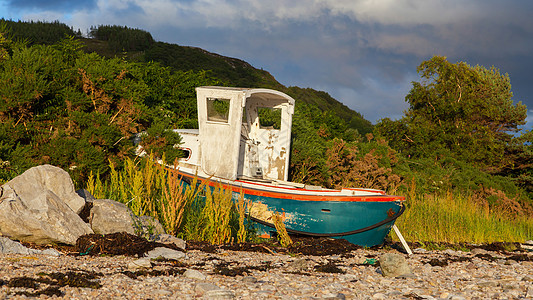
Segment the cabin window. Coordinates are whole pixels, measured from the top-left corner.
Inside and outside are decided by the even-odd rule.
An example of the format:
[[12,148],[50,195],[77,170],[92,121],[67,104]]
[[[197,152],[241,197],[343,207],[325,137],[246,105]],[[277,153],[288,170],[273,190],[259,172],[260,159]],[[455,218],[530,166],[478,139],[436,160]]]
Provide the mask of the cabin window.
[[181,152],[182,150],[182,155],[181,159],[186,161],[190,159],[191,155],[192,154],[190,149],[186,148],[180,148]]
[[260,128],[267,129],[274,129],[279,130],[281,127],[281,117],[282,113],[281,108],[258,107],[258,111],[259,121]]
[[230,99],[211,98],[207,98],[207,120],[210,121],[221,122],[228,123],[229,115],[230,103]]

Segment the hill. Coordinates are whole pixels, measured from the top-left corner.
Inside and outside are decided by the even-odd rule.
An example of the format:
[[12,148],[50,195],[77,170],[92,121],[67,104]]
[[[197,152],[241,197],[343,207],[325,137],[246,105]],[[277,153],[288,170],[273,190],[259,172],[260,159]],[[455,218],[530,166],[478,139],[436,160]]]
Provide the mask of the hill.
[[[208,70],[214,77],[222,79],[223,83],[230,86],[271,88],[285,92],[297,100],[319,108],[324,111],[330,111],[346,122],[348,126],[364,134],[372,131],[372,124],[359,113],[352,110],[325,92],[315,90],[311,88],[287,87],[280,83],[267,71],[258,69],[242,60],[213,53],[200,48],[153,41],[150,34],[141,30],[124,27],[106,25],[91,29],[90,34],[92,39],[82,39],[86,47],[85,51],[94,52],[107,57],[124,56],[130,59],[147,62],[154,61],[175,70],[186,71],[195,71]],[[125,38],[132,35],[134,38]],[[115,34],[109,34],[111,30]]]
[[7,25],[8,37],[14,40],[22,40],[29,44],[53,44],[68,36],[73,36],[82,41],[85,46],[84,51],[89,53],[94,52],[107,58],[122,57],[132,61],[147,62],[157,62],[172,69],[182,71],[208,71],[225,85],[243,87],[259,87],[280,90],[290,95],[299,102],[318,107],[323,111],[329,111],[338,116],[351,128],[356,129],[361,133],[365,134],[372,131],[372,124],[359,113],[349,108],[325,92],[315,90],[311,88],[287,87],[280,83],[267,71],[255,68],[248,63],[240,59],[223,56],[200,48],[154,41],[150,33],[143,30],[113,25],[102,25],[90,28],[89,34],[90,38],[83,38],[80,31],[76,32],[71,28],[57,21],[52,23],[42,22],[8,21],[1,19]]

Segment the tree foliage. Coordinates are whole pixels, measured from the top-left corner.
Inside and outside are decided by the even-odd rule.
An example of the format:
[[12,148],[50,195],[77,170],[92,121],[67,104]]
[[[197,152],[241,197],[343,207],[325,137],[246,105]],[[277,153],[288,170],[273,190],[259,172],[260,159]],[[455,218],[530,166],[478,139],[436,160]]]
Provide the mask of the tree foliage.
[[[27,46],[19,45],[11,49],[12,54],[7,57],[0,66],[0,158],[2,162],[10,162],[0,170],[2,176],[9,177],[37,164],[50,163],[70,170],[75,179],[85,178],[90,172],[106,173],[110,159],[118,166],[124,157],[133,153],[133,145],[130,138],[135,134],[148,129],[158,133],[162,123],[169,127],[169,116],[173,118],[173,126],[186,126],[196,115],[196,106],[190,99],[195,96],[191,86],[215,83],[202,72],[173,72],[155,63],[147,64],[131,63],[118,58],[106,59],[94,53],[89,54],[82,52],[80,42],[72,38],[67,38],[52,46],[40,45]],[[165,149],[168,158],[173,160],[179,153],[164,145],[151,145]],[[169,132],[163,132],[164,139],[173,145],[180,140]]]
[[133,51],[143,51],[150,48],[155,42],[150,33],[140,29],[129,28],[125,26],[109,25],[101,25],[96,27],[92,26],[89,32],[89,36],[96,39],[104,41],[108,41],[111,49],[116,52]]
[[394,148],[411,157],[432,157],[436,159],[448,156],[474,164],[487,171],[495,173],[514,166],[517,162],[515,155],[508,155],[520,145],[519,139],[514,135],[519,131],[519,126],[525,124],[527,108],[520,102],[515,104],[512,99],[510,79],[507,74],[503,75],[495,68],[487,69],[480,66],[472,67],[463,62],[453,64],[447,61],[445,57],[436,56],[420,65],[417,69],[422,78],[422,82],[413,82],[413,86],[406,99],[410,106],[404,117],[396,122],[388,119],[381,120],[377,127],[377,133],[387,138]]
[[79,30],[76,32],[65,24],[58,21],[51,22],[35,21],[8,21],[2,18],[0,20],[0,24],[5,27],[3,31],[7,36],[8,39],[15,41],[19,40],[24,41],[31,45],[36,44],[42,44],[51,45],[56,43],[67,36],[75,36],[80,37],[81,33]]

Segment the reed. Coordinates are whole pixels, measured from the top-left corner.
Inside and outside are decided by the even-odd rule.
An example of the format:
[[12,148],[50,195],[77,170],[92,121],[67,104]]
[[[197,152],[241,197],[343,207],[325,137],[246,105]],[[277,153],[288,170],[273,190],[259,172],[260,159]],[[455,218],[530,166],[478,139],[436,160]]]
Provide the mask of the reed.
[[231,240],[231,229],[229,224],[231,219],[231,214],[233,206],[233,195],[231,190],[222,188],[220,185],[216,185],[213,189],[209,188],[206,188],[205,201],[205,205],[202,211],[202,216],[203,218],[202,223],[204,224],[202,234],[203,239],[213,244],[220,244],[229,243]]
[[283,247],[287,247],[291,245],[293,242],[289,235],[283,222],[285,218],[284,215],[276,211],[272,216],[272,219],[275,226],[279,242]]
[[177,161],[175,161],[173,169],[170,169],[163,177],[163,173],[160,174],[160,180],[162,187],[162,191],[160,212],[160,218],[168,234],[177,235],[182,222],[185,210],[191,200],[197,197],[198,189],[195,189],[197,181],[195,178],[191,186],[186,186],[182,182],[177,169]]
[[[95,177],[91,172],[87,181],[86,188],[92,195],[99,199],[105,198],[114,200],[126,204],[137,216],[149,215],[158,219],[165,229],[167,233],[176,235],[182,223],[185,210],[193,198],[198,196],[197,188],[185,187],[178,174],[176,169],[167,168],[157,163],[151,155],[150,157],[142,160],[125,159],[123,170],[117,170],[114,164],[110,162],[110,175],[108,180],[103,182],[100,178],[98,173]],[[196,187],[196,180],[193,185]]]
[[[500,214],[494,211],[490,211],[485,207],[476,204],[471,197],[450,192],[440,195],[436,194],[430,195],[420,195],[414,194],[411,189],[410,196],[407,202],[408,206],[403,216],[398,219],[397,224],[406,240],[413,242],[433,242],[456,243],[466,242],[472,243],[511,242],[522,242],[533,238],[533,217],[529,216],[515,217]],[[395,234],[391,232],[393,239],[398,239]]]
[[247,213],[249,206],[250,208],[250,202],[249,200],[245,200],[244,195],[245,194],[241,191],[238,198],[236,202],[236,210],[238,214],[238,224],[237,239],[237,243],[242,243],[246,241],[248,233],[245,223],[246,215],[246,211]]

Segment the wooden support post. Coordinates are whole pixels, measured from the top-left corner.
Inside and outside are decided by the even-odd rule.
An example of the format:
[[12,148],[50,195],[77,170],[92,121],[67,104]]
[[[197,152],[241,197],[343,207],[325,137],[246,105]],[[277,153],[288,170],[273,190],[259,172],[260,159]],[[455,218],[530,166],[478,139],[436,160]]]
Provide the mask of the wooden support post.
[[408,254],[409,256],[413,254],[409,246],[406,242],[401,233],[395,223],[393,226],[394,231],[399,238],[402,244],[402,245]]

